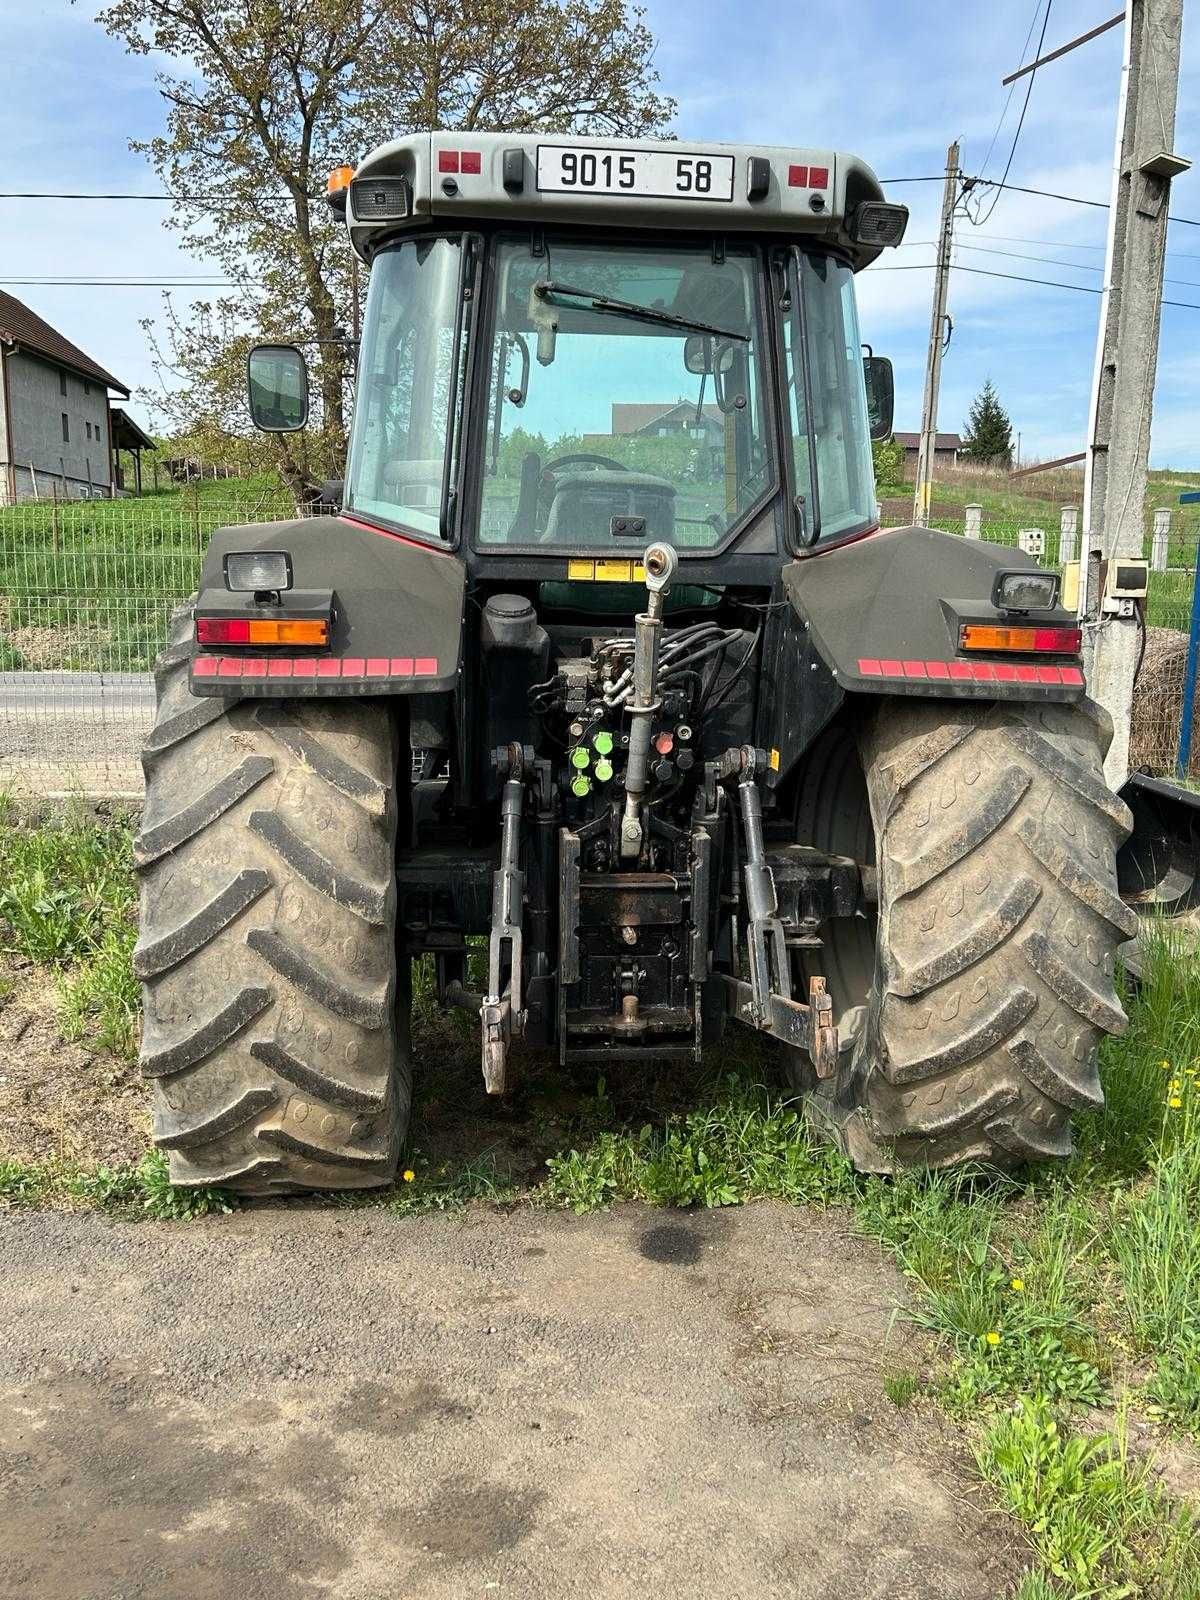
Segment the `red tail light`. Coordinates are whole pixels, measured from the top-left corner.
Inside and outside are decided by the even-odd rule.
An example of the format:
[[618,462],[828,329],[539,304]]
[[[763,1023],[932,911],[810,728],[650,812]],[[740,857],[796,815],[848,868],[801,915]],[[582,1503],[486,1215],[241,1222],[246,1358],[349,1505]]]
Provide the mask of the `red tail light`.
[[1002,626],[975,624],[964,624],[960,626],[959,648],[970,651],[1078,654],[1081,647],[1081,628],[1066,626]]
[[197,643],[208,645],[218,644],[266,646],[277,645],[300,646],[326,646],[328,642],[328,622],[324,619],[285,619],[202,617],[196,619],[195,634]]

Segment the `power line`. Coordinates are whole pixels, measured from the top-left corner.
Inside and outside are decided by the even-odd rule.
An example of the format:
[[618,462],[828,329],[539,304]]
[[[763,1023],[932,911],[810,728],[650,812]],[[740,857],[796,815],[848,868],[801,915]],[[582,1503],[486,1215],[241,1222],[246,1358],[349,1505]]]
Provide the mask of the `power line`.
[[[972,215],[965,195],[963,209],[969,221],[976,227],[985,226],[998,205],[1013,162],[1023,128],[1037,74],[1036,63],[1029,75],[1021,111],[1001,179],[994,199],[985,215]],[[1036,54],[1040,57],[1054,0],[1046,0],[1045,9]]]
[[[104,201],[143,201],[175,203],[218,209],[239,203],[235,199],[212,196],[176,195],[170,193],[22,191],[0,191],[0,199],[31,200]],[[280,192],[273,194],[263,194],[255,198],[267,200],[287,201],[295,198],[291,193]],[[309,199],[319,198],[315,190],[305,196]]]
[[[1101,265],[1066,260],[995,248],[990,246],[972,245],[957,240],[956,247],[961,249],[1043,264],[1096,273],[1102,273],[1104,269]],[[1163,281],[1179,286],[1200,288],[1200,280],[1178,280],[1166,277]]]
[[[1015,93],[1015,82],[1009,85],[1009,91],[980,169],[981,178],[986,170],[1002,127],[1005,121]],[[1034,10],[1021,51],[1021,59],[1026,55],[1041,6],[1041,0],[1035,0]]]
[[[1058,281],[1041,279],[1029,276],[967,266],[960,263],[952,263],[950,270],[997,278],[1086,293],[1092,295],[1103,294],[1103,289]],[[921,263],[917,264],[868,268],[869,272],[934,271],[936,263]],[[1174,301],[1165,299],[1159,302],[1163,305],[1200,311],[1200,303]]]
[[239,280],[192,278],[172,279],[107,277],[103,278],[30,276],[26,277],[0,277],[0,284],[43,287],[170,288],[202,288],[235,287],[256,290],[262,289],[260,285]]
[[[1002,182],[995,186],[1018,192],[1059,200],[1092,208],[1109,210],[1108,202],[1101,202],[1091,199]],[[1180,224],[1200,227],[1200,220],[1170,215],[1168,221]],[[986,186],[992,186],[993,180],[982,180]]]

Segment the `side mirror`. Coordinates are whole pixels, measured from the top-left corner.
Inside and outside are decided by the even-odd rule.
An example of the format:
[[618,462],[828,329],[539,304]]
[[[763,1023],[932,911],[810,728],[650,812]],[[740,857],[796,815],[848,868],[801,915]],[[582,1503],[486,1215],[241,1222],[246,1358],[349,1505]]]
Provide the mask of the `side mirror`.
[[728,373],[733,363],[733,346],[727,341],[720,341],[708,334],[690,334],[684,341],[684,365],[688,373],[694,375],[711,375],[718,370],[722,374]]
[[894,399],[894,385],[892,365],[889,359],[871,354],[865,357],[863,361],[870,437],[872,441],[885,440],[891,436],[893,427]]
[[303,353],[295,345],[257,345],[250,350],[247,360],[248,403],[253,425],[261,431],[277,433],[299,431],[307,424],[309,408],[309,392],[307,368]]

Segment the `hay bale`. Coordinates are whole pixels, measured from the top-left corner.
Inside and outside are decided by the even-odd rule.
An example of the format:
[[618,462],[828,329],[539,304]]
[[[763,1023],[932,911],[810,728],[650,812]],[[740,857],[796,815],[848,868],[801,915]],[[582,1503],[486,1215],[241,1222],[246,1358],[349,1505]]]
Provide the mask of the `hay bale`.
[[[1135,687],[1130,732],[1130,769],[1148,768],[1155,773],[1174,775],[1182,710],[1188,636],[1176,630],[1152,627],[1147,630],[1146,649]],[[1194,732],[1189,765],[1189,776],[1200,777],[1200,695],[1193,695]]]

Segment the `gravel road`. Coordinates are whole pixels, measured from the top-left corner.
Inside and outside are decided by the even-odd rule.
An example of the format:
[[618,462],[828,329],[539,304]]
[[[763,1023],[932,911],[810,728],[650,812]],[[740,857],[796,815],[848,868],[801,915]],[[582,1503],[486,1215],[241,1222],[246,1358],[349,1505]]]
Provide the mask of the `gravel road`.
[[1020,1543],[1004,1519],[981,1508],[960,1451],[928,1408],[896,1409],[881,1391],[884,1374],[922,1361],[910,1330],[890,1318],[899,1280],[839,1216],[768,1206],[697,1215],[623,1209],[587,1220],[523,1209],[417,1219],[285,1203],[188,1224],[114,1224],[92,1215],[0,1215],[0,1595],[22,1600],[441,1600],[445,1597],[688,1597],[692,1600],[999,1600],[1021,1567]]

